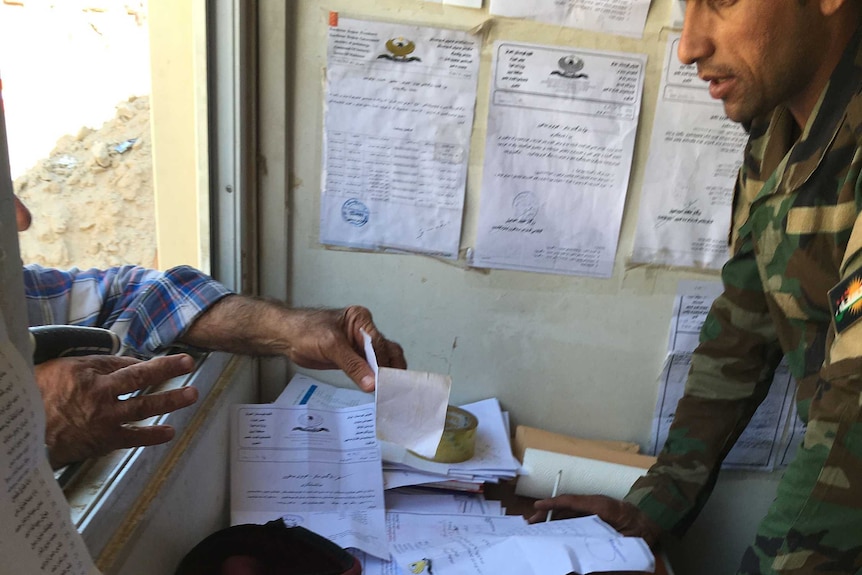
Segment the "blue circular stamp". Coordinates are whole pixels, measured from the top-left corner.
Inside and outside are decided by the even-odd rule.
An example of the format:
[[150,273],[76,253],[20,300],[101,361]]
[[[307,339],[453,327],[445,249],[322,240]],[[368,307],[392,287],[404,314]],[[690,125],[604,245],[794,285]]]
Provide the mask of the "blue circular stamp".
[[344,221],[356,227],[362,227],[368,222],[369,216],[369,209],[365,204],[355,198],[351,198],[342,204],[341,214]]

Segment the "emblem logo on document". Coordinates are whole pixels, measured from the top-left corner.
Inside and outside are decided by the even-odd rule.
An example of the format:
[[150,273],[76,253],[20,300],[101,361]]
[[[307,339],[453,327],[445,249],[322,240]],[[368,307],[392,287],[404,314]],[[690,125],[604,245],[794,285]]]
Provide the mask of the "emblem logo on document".
[[581,72],[585,66],[585,63],[583,59],[573,54],[561,57],[558,61],[558,65],[559,69],[551,72],[551,75],[558,75],[564,78],[575,79],[590,77],[586,74]]
[[393,61],[400,62],[406,62],[421,61],[419,57],[410,56],[415,50],[416,46],[414,42],[403,37],[397,37],[387,41],[385,45],[388,53],[378,55],[378,59],[383,58]]
[[531,191],[522,191],[515,195],[512,202],[513,218],[506,221],[509,223],[534,224],[539,210],[540,202],[537,196]]
[[368,222],[369,216],[369,209],[364,203],[354,198],[346,200],[342,206],[341,211],[342,219],[349,224],[358,227],[362,227]]
[[314,433],[321,432],[329,432],[330,430],[323,426],[323,421],[321,417],[310,413],[304,414],[298,418],[297,426],[293,427],[291,431],[298,431]]

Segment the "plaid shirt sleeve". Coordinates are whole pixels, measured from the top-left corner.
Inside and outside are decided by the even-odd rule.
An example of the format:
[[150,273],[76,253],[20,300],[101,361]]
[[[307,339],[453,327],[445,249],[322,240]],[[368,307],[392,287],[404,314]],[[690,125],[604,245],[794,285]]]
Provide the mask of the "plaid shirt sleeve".
[[65,271],[27,264],[24,268],[25,292],[30,325],[73,325],[107,328],[118,334],[123,344],[122,352],[148,357],[173,344],[205,310],[231,292],[212,278],[189,266],[179,266],[163,272],[135,266],[114,267],[106,270],[92,269],[83,271],[75,268]]

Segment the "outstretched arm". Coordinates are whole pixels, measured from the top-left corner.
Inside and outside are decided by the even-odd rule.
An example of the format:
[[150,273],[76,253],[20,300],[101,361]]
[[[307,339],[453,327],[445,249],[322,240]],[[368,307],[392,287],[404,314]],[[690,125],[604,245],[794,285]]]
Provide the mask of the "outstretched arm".
[[371,337],[379,365],[397,368],[406,368],[406,363],[401,346],[385,338],[374,324],[369,310],[358,305],[340,309],[324,309],[290,308],[278,301],[230,294],[203,312],[180,338],[181,342],[198,347],[252,355],[283,355],[300,366],[315,369],[341,369],[364,391],[374,390],[373,372],[364,357],[362,331],[367,332]]
[[300,366],[317,369],[341,368],[362,390],[373,390],[373,374],[364,359],[361,329],[370,334],[380,366],[404,368],[406,364],[401,346],[381,336],[366,308],[353,306],[342,309],[291,309],[281,302],[232,294],[218,282],[190,266],[181,266],[162,272],[131,266],[106,270],[62,271],[31,265],[24,270],[30,325],[61,324],[96,326],[110,329],[121,336],[125,350],[146,358],[178,341],[206,349],[254,355],[284,355]]

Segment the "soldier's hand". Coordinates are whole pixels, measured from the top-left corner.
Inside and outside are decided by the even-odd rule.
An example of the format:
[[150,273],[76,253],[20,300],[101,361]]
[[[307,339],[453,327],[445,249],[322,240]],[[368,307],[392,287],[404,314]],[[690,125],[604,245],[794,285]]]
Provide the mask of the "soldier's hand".
[[187,387],[156,394],[143,395],[121,400],[121,396],[159,384],[171,378],[188,373],[193,369],[194,363],[190,355],[180,354],[143,361],[131,358],[103,355],[55,359],[36,366],[35,378],[42,394],[46,415],[46,443],[51,464],[55,468],[91,457],[105,454],[116,449],[159,444],[171,440],[175,431],[168,425],[143,426],[126,425],[153,416],[171,412],[195,403],[198,395],[196,388]]
[[651,548],[657,543],[662,531],[660,527],[647,516],[636,506],[628,502],[601,495],[567,495],[536,501],[534,505],[537,512],[528,519],[530,523],[544,521],[549,510],[553,510],[553,519],[561,519],[591,515],[596,515],[613,527],[624,536],[641,537]]

